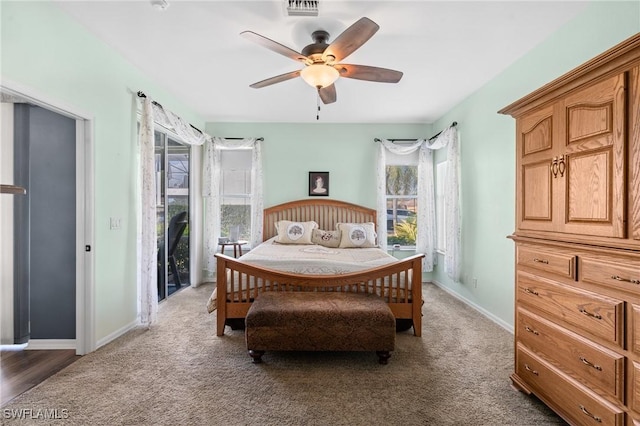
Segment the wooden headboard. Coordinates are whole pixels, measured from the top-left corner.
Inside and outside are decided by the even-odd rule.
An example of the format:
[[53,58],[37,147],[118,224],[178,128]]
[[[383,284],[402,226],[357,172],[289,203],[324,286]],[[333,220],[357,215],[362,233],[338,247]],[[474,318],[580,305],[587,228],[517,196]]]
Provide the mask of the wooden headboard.
[[337,200],[325,199],[302,199],[281,204],[264,209],[263,215],[264,219],[263,226],[263,240],[265,241],[275,236],[276,232],[275,223],[281,220],[287,220],[300,222],[309,221],[317,221],[320,229],[327,230],[335,230],[338,222],[360,223],[367,222],[372,222],[377,226],[377,210]]

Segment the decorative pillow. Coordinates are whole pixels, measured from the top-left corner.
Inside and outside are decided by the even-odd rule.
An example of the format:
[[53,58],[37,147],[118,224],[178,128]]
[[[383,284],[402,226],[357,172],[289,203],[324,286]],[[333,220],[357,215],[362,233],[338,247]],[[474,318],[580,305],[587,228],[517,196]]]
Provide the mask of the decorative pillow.
[[364,248],[377,247],[377,242],[376,240],[377,236],[374,223],[369,222],[367,223],[338,223],[336,226],[339,231],[341,231],[341,238],[339,248],[350,248],[357,247]]
[[340,244],[341,238],[341,232],[337,230],[335,231],[329,231],[318,229],[314,229],[312,235],[312,243],[320,245],[331,248],[338,248]]
[[313,230],[319,226],[315,221],[303,222],[296,222],[283,220],[276,223],[277,236],[275,242],[283,244],[312,244],[311,239]]

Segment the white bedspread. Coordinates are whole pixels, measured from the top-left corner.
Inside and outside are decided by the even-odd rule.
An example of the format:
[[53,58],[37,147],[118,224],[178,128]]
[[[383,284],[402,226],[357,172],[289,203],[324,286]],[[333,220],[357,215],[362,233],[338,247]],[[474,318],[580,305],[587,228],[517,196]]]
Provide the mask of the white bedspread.
[[397,261],[397,259],[379,248],[329,248],[318,245],[291,245],[279,244],[270,239],[244,255],[239,260],[256,265],[284,271],[302,274],[341,274],[369,269],[374,267],[386,265]]
[[[336,275],[365,270],[390,264],[399,261],[394,257],[379,248],[329,248],[318,245],[299,245],[279,244],[274,242],[275,237],[264,242],[238,259],[244,262],[263,267],[300,274]],[[216,301],[217,289],[215,289],[208,301],[207,306],[209,312],[213,312],[216,308]]]

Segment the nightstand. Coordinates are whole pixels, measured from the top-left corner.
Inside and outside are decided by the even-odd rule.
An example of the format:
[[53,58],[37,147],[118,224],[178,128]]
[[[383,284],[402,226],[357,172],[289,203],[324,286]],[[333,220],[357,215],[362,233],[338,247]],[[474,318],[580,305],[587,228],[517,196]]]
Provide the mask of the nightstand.
[[224,255],[225,246],[233,246],[234,255],[234,259],[235,258],[242,256],[242,246],[247,244],[248,242],[244,240],[239,240],[235,242],[218,243],[221,248],[221,253],[223,253]]

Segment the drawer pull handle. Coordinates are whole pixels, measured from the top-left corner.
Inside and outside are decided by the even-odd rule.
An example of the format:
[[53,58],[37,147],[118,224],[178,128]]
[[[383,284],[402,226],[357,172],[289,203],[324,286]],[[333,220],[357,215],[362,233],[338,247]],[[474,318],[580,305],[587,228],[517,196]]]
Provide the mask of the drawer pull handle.
[[580,359],[584,364],[593,368],[599,371],[602,371],[602,367],[594,364],[589,361],[585,358],[581,356]]
[[524,291],[527,293],[538,296],[539,294],[538,292],[529,288],[525,288]]
[[525,364],[525,369],[530,372],[537,376],[539,375],[538,371],[531,369],[528,364]]
[[538,263],[549,264],[549,260],[545,259],[534,258],[533,261]]
[[599,417],[592,414],[582,405],[580,405],[580,408],[583,413],[588,416],[595,420],[597,422],[601,423],[602,421],[603,420]]
[[617,275],[613,275],[612,274],[611,279],[624,282],[629,282],[633,284],[640,284],[640,280],[638,279],[631,279],[623,278]]
[[580,312],[585,315],[596,319],[602,319],[601,315],[597,314],[594,314],[589,312],[584,309],[580,309]]
[[533,333],[535,335],[539,335],[539,332],[535,330],[528,326],[525,326],[525,330],[528,332]]

